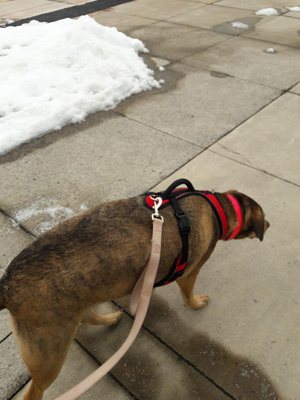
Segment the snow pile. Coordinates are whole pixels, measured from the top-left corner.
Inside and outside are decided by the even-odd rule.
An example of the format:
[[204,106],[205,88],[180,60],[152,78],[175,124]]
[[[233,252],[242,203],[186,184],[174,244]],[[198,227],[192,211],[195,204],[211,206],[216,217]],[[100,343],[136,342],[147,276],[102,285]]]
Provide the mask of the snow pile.
[[243,29],[245,30],[249,28],[250,27],[246,24],[238,21],[233,21],[235,22],[231,22],[231,26],[234,28]]
[[261,16],[268,16],[279,15],[279,14],[278,10],[277,10],[273,8],[264,8],[266,9],[261,9],[255,12],[256,15]]
[[300,6],[295,6],[293,7],[285,7],[291,12],[300,12]]
[[36,21],[17,27],[0,28],[0,154],[8,151],[21,143],[51,131],[61,129],[64,125],[81,121],[90,113],[114,108],[119,102],[133,94],[153,88],[160,88],[160,83],[154,79],[153,72],[145,64],[138,52],[148,52],[143,43],[139,40],[128,37],[116,29],[102,26],[87,15],[76,20],[66,19],[51,23],[40,23]]

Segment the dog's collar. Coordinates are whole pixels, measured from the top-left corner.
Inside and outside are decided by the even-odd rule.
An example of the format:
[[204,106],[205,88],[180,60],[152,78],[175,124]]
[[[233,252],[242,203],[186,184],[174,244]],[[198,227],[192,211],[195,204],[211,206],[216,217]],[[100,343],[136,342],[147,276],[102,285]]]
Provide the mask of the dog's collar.
[[241,207],[238,201],[233,195],[229,194],[226,194],[227,197],[230,201],[234,209],[236,215],[237,225],[234,229],[230,236],[226,239],[224,240],[229,240],[233,239],[240,233],[243,223],[243,215]]
[[226,241],[233,239],[240,233],[243,223],[243,216],[241,207],[238,201],[234,196],[230,194],[226,194],[226,196],[230,202],[235,212],[236,216],[237,224],[232,232],[228,237],[229,226],[228,219],[226,214],[222,205],[218,199],[215,193],[209,192],[199,191],[197,193],[207,200],[212,207],[218,221],[220,230],[220,239]]

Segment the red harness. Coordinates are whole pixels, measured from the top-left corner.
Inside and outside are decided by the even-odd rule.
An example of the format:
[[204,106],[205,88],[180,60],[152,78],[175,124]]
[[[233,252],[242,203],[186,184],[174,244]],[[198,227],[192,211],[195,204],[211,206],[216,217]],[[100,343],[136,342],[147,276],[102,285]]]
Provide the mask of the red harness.
[[[229,225],[227,217],[223,207],[218,199],[218,195],[219,194],[207,191],[199,191],[195,190],[190,182],[184,179],[176,181],[164,192],[156,193],[147,193],[145,199],[145,204],[147,207],[152,209],[154,205],[153,197],[162,197],[162,202],[161,209],[171,204],[177,219],[182,242],[182,250],[176,259],[168,275],[160,281],[155,284],[155,287],[165,285],[171,283],[184,273],[188,259],[188,237],[190,228],[188,218],[179,206],[179,200],[190,195],[202,197],[210,204],[218,222],[220,233],[220,239],[225,241],[233,239],[239,234],[243,224],[243,215],[241,207],[238,201],[233,195],[229,194],[226,195],[232,205],[236,215],[237,224],[232,233],[228,236]],[[184,184],[189,188],[185,189],[176,187],[183,184]]]

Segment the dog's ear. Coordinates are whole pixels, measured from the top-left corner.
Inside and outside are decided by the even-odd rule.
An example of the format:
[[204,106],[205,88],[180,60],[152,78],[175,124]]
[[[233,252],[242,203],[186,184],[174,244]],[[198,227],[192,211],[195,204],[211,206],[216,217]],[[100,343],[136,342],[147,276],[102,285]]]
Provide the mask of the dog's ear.
[[257,238],[259,238],[260,241],[263,241],[265,229],[265,220],[263,212],[260,212],[260,210],[256,210],[254,214],[253,215],[253,229]]

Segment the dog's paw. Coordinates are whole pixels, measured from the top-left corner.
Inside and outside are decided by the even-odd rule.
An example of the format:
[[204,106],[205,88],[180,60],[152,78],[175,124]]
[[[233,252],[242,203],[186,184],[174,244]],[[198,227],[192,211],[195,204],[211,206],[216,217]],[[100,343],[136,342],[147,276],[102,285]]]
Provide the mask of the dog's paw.
[[118,323],[123,314],[123,312],[121,311],[116,311],[116,312],[108,314],[104,316],[101,317],[105,319],[103,322],[104,325],[114,325]]
[[111,313],[103,315],[98,314],[90,308],[85,311],[85,312],[82,318],[82,323],[96,325],[103,325],[107,326],[117,324],[122,315],[123,311],[118,311]]
[[196,310],[197,309],[203,308],[206,306],[207,306],[209,298],[207,295],[194,295],[192,299],[189,301],[189,305],[194,309]]

